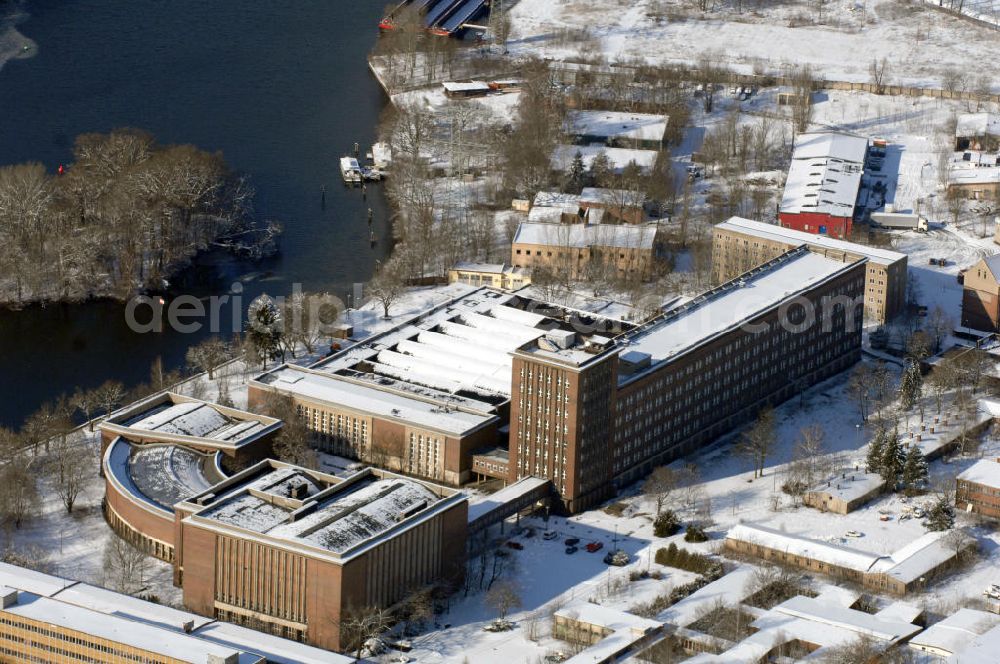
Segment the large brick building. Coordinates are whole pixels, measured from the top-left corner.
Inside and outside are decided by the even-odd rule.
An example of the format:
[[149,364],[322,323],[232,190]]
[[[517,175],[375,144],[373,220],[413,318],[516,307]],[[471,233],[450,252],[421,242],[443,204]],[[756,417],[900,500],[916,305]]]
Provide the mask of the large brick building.
[[963,286],[962,316],[961,321],[962,326],[988,332],[1000,331],[1000,254],[981,259],[964,273]]
[[903,311],[906,305],[907,277],[907,255],[889,250],[862,245],[795,230],[776,225],[735,217],[715,226],[713,234],[712,265],[713,284],[723,283],[795,247],[802,246],[834,260],[849,262],[866,258],[865,311],[866,318],[881,323],[887,322]]
[[860,358],[861,308],[866,260],[844,263],[798,248],[642,325],[613,337],[582,330],[569,339],[542,337],[522,345],[514,354],[509,447],[509,480],[530,476],[550,478],[568,511],[586,509],[611,495],[615,485],[637,480],[657,465],[691,452],[755,415],[762,406],[779,402],[852,365]]
[[224,479],[229,471],[249,465],[269,455],[273,438],[284,426],[280,420],[213,404],[171,393],[162,393],[120,410],[100,425],[102,446],[101,473],[105,480],[104,514],[109,524],[116,533],[139,549],[166,562],[175,562],[174,504]]
[[826,131],[799,134],[796,138],[783,196],[779,208],[779,219],[782,226],[810,233],[840,238],[848,237],[852,228],[868,147],[867,139],[855,135]]
[[571,279],[584,279],[591,275],[606,275],[612,277],[649,279],[652,274],[657,230],[655,224],[622,225],[608,224],[569,224],[524,222],[519,225],[512,243],[511,262],[514,266],[535,270],[541,268],[555,273],[567,275]]
[[464,568],[468,508],[464,493],[369,468],[344,479],[274,461],[264,461],[176,505],[176,544],[175,581],[182,587],[185,607],[197,613],[323,648],[339,650],[351,645],[343,627],[349,617],[369,607],[390,608],[415,590],[443,582],[460,582]]
[[955,503],[957,509],[978,514],[995,519],[1000,517],[1000,462],[990,459],[985,459],[977,462],[957,476]]

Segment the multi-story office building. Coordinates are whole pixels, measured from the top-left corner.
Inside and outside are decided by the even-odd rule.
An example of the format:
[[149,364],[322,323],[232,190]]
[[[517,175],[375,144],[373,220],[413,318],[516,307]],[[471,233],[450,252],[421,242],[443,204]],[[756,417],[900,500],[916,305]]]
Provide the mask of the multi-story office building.
[[865,259],[846,263],[797,248],[652,320],[613,338],[584,331],[570,339],[539,337],[514,351],[509,450],[509,480],[533,476],[550,478],[569,512],[583,510],[610,496],[615,485],[640,478],[653,467],[690,452],[751,417],[764,405],[777,403],[854,364],[860,357]]
[[84,663],[113,662],[136,662],[158,664],[347,664],[355,659],[308,646],[78,582],[0,562],[0,662]]
[[713,283],[721,284],[776,257],[794,247],[803,246],[830,259],[848,262],[868,258],[865,289],[865,315],[868,319],[882,323],[889,321],[904,310],[906,303],[907,279],[907,255],[898,252],[858,244],[737,217],[714,226],[712,260]]
[[116,533],[139,549],[171,564],[175,557],[174,504],[224,479],[229,471],[247,466],[269,455],[273,440],[284,425],[280,420],[214,404],[172,393],[161,393],[120,410],[100,425],[102,446],[101,473],[105,480],[104,514],[109,524]]
[[468,508],[464,493],[370,468],[343,479],[271,460],[264,461],[176,505],[176,544],[175,581],[182,586],[185,607],[197,613],[327,649],[339,650],[351,645],[343,627],[349,617],[370,607],[390,608],[415,590],[443,582],[458,582],[463,576]]

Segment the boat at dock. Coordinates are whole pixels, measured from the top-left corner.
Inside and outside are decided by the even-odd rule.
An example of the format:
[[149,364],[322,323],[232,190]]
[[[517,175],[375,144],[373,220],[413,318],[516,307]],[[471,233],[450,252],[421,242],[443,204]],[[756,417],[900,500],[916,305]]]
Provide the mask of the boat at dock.
[[345,184],[353,185],[360,184],[363,179],[363,171],[357,159],[353,157],[345,156],[340,158],[340,166],[341,174]]

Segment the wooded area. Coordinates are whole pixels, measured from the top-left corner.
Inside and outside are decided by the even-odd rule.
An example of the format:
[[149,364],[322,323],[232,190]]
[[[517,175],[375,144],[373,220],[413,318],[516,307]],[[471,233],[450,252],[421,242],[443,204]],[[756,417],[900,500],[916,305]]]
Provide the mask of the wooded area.
[[122,129],[106,134],[83,134],[76,139],[73,162],[54,175],[38,162],[0,167],[0,304],[17,305],[30,302],[79,300],[94,297],[126,298],[144,288],[161,288],[166,280],[201,251],[215,245],[255,257],[272,250],[280,228],[273,224],[256,227],[251,216],[253,191],[245,179],[231,172],[220,153],[209,153],[188,145],[159,145],[152,136],[139,130]]

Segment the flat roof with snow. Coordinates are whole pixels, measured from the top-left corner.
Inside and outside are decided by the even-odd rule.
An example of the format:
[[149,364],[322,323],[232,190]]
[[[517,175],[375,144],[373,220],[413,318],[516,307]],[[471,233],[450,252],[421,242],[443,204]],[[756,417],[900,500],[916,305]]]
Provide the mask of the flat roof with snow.
[[[20,590],[30,595],[48,597],[54,601],[86,611],[75,615],[83,616],[85,620],[68,626],[73,629],[82,631],[95,621],[104,623],[117,621],[126,630],[131,632],[136,624],[140,629],[155,628],[161,633],[146,631],[146,635],[155,635],[157,642],[168,642],[178,637],[185,639],[196,638],[220,648],[252,654],[253,658],[242,655],[240,662],[257,662],[257,655],[277,664],[347,664],[355,659],[267,634],[225,623],[219,623],[213,619],[94,586],[0,562],[0,586]],[[205,659],[199,659],[197,664],[204,664]],[[186,633],[188,625],[193,631]]]
[[223,661],[238,654],[239,664],[262,663],[263,657],[244,652],[189,635],[174,633],[149,625],[125,619],[22,591],[18,595],[17,603],[0,610],[2,613],[85,633],[91,636],[150,652],[191,664],[204,664],[211,656]]
[[814,288],[854,268],[857,263],[843,263],[798,248],[744,275],[740,280],[730,282],[701,295],[627,334],[620,342],[621,347],[650,355],[652,366],[693,349],[722,334],[737,329],[749,321]]
[[1000,462],[990,459],[984,459],[977,462],[958,475],[956,479],[991,487],[1000,488]]
[[874,491],[880,490],[885,484],[884,479],[876,473],[853,472],[838,473],[809,489],[808,493],[823,494],[849,502],[868,495]]
[[781,242],[796,246],[806,245],[864,256],[873,262],[887,265],[906,260],[907,256],[899,252],[867,246],[783,227],[779,225],[756,221],[734,216],[724,222],[717,224],[716,228],[754,236],[773,241]]
[[647,142],[663,142],[669,119],[668,115],[591,110],[570,111],[567,115],[566,132],[587,139],[620,139]]
[[117,411],[111,418],[100,425],[103,430],[132,439],[187,443],[222,450],[232,450],[253,442],[280,429],[283,424],[277,419],[222,406],[179,394],[167,392],[158,394]]
[[513,240],[514,245],[521,244],[573,248],[600,247],[652,249],[655,241],[657,230],[655,225],[557,224],[522,222],[519,226]]
[[580,203],[631,208],[641,208],[646,200],[646,192],[631,190],[589,187],[583,189],[579,197]]
[[801,557],[815,560],[840,567],[867,573],[878,560],[884,558],[884,556],[784,532],[754,524],[738,524],[727,532],[726,539],[746,542]]
[[985,112],[971,113],[959,114],[957,117],[955,133],[956,137],[980,137],[989,135],[1000,136],[1000,114]]
[[255,533],[275,541],[333,555],[336,560],[344,561],[408,528],[466,501],[463,493],[391,473],[368,468],[344,479],[273,461],[264,461],[188,501],[192,504],[208,503],[189,518],[194,522]]
[[208,488],[223,477],[216,469],[212,455],[202,454],[183,446],[164,444],[135,446],[119,436],[110,444],[104,455],[103,468],[106,476],[138,501],[172,516],[175,504]]
[[859,192],[867,149],[867,138],[831,132],[801,133],[796,139],[791,162],[779,211],[787,214],[808,213],[827,214],[838,217],[852,217]]

